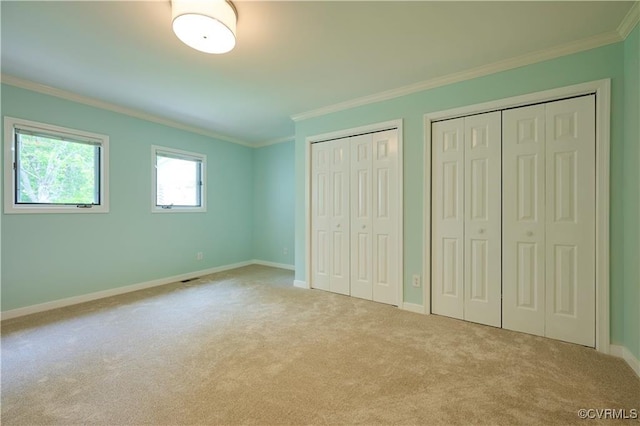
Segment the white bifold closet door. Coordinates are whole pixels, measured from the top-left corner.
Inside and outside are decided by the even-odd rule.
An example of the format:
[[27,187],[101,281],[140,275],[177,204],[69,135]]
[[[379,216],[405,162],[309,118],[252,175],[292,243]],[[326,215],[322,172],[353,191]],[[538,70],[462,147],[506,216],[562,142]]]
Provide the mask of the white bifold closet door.
[[504,111],[503,170],[504,179],[503,236],[503,327],[589,346],[595,346],[595,108],[594,95]]
[[403,285],[400,279],[399,248],[399,181],[398,130],[394,129],[326,142],[315,143],[311,145],[312,165],[312,245],[312,287],[394,305],[399,305],[398,286]]
[[313,270],[312,287],[346,295],[350,293],[349,245],[350,231],[349,197],[350,161],[350,153],[349,146],[342,140],[336,140],[311,145],[312,155],[312,266]]
[[398,305],[399,270],[399,231],[398,208],[400,200],[398,190],[398,135],[395,129],[350,138],[351,159],[351,292],[352,296],[389,304]]
[[432,127],[432,159],[433,165],[432,188],[432,254],[432,309],[434,313],[499,327],[501,326],[501,116],[500,111],[434,123]]

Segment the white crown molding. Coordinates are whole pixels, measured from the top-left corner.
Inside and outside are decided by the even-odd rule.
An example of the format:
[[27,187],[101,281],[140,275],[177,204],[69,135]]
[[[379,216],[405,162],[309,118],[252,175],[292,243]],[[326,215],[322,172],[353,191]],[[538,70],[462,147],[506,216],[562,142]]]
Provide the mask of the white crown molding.
[[631,8],[625,16],[620,24],[617,29],[618,33],[622,39],[626,39],[640,20],[640,1],[635,1]]
[[391,99],[431,89],[476,78],[552,59],[622,41],[623,39],[617,31],[612,31],[550,48],[530,53],[444,76],[363,97],[323,107],[291,116],[292,121],[296,122],[348,109]]
[[84,96],[68,91],[48,86],[5,74],[0,74],[0,79],[1,83],[44,94],[106,110],[111,111],[133,117],[197,134],[232,143],[254,148],[255,145],[238,139],[223,135],[198,127],[188,125],[141,111],[102,101],[92,98]]
[[291,135],[286,137],[268,140],[264,142],[259,142],[253,145],[251,145],[255,148],[260,148],[281,143],[293,141],[295,140],[295,135]]

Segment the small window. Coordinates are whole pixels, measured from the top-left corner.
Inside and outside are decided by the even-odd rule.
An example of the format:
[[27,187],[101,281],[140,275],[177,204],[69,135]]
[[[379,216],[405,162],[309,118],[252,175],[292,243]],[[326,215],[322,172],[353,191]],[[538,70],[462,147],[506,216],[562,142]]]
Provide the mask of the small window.
[[108,136],[101,135],[8,117],[5,117],[5,213],[108,213],[108,181],[107,176]]
[[205,187],[206,155],[156,146],[152,146],[153,174],[153,199],[152,212],[206,212]]

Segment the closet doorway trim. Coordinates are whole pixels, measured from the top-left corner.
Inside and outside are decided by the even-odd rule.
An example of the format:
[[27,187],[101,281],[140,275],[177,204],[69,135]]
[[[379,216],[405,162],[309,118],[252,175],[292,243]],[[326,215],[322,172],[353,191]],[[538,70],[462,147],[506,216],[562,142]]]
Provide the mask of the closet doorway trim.
[[431,176],[432,172],[431,155],[431,127],[433,122],[499,110],[555,101],[567,98],[591,94],[595,94],[596,112],[596,213],[596,272],[595,276],[596,320],[595,346],[597,351],[610,354],[610,316],[609,301],[610,297],[609,262],[610,241],[609,228],[610,206],[610,88],[611,82],[609,78],[499,100],[424,114],[424,145],[423,244],[423,301],[425,313],[431,314]]
[[311,289],[311,239],[312,235],[311,222],[312,217],[311,194],[311,168],[312,164],[311,153],[311,145],[331,140],[350,137],[362,134],[397,129],[398,135],[398,194],[399,198],[398,215],[398,278],[397,294],[398,307],[402,308],[404,303],[403,292],[404,287],[403,228],[403,208],[404,204],[403,191],[403,119],[397,119],[363,126],[310,136],[305,139],[305,229],[305,288]]

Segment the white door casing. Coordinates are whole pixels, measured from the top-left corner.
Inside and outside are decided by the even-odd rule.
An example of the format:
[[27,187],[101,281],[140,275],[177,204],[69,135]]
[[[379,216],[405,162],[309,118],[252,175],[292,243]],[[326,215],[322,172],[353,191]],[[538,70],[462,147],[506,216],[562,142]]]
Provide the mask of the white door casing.
[[431,252],[433,257],[431,278],[432,288],[432,312],[438,314],[460,319],[464,318],[464,279],[463,275],[464,249],[464,118],[432,123],[432,159],[433,163],[432,182],[432,243]]
[[464,320],[471,321],[497,327],[501,327],[501,189],[501,113],[497,111],[464,118],[465,135],[464,140],[464,258]]

